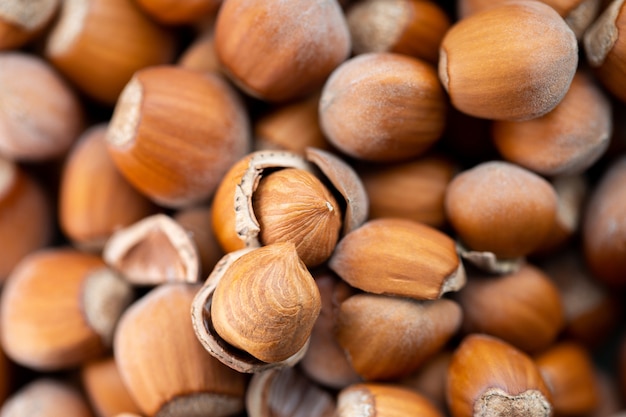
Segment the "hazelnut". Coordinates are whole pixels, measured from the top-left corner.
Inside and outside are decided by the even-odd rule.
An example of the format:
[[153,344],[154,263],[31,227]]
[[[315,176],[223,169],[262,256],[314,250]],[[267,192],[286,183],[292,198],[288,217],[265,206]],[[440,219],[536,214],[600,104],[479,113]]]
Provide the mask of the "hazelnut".
[[306,351],[313,326],[320,312],[321,302],[319,291],[312,276],[298,256],[293,243],[283,242],[252,249],[243,249],[226,255],[218,264],[194,299],[192,311],[192,320],[197,337],[208,351],[225,364],[241,372],[257,372],[269,368],[293,365],[299,361]]
[[531,358],[521,351],[495,337],[478,334],[473,334],[465,337],[455,350],[448,370],[447,391],[447,403],[453,417],[500,417],[511,416],[548,417],[552,415],[551,394],[542,377],[540,371]]
[[594,276],[602,282],[611,285],[618,286],[626,284],[626,222],[626,193],[623,185],[626,180],[626,157],[621,157],[610,164],[591,194],[584,216],[582,230],[582,243],[586,263]]
[[595,375],[595,366],[589,352],[581,346],[572,342],[561,342],[551,347],[536,357],[535,362],[551,392],[554,412],[560,416],[575,416],[587,414],[595,410],[599,403],[599,390]]
[[[289,241],[295,244],[299,255],[308,266],[314,266],[326,260],[335,247],[340,229],[345,233],[359,226],[367,216],[368,198],[358,176],[346,162],[328,152],[308,147],[305,157],[287,151],[259,151],[249,154],[231,167],[219,185],[213,200],[213,225],[217,238],[226,253],[246,247],[255,247],[278,241]],[[314,167],[319,168],[320,180],[310,173],[316,172]],[[335,199],[334,194],[343,199],[341,206]],[[282,189],[288,185],[290,189]]]
[[441,410],[446,410],[446,392],[447,372],[452,356],[452,352],[448,349],[444,348],[419,367],[417,371],[398,381],[401,385],[417,390],[428,398]]
[[0,103],[0,154],[13,160],[36,161],[48,160],[63,156],[68,150],[81,132],[83,115],[78,98],[61,76],[44,60],[34,55],[21,52],[0,52],[0,87],[2,91],[2,99]]
[[214,43],[214,33],[212,26],[194,39],[191,43],[181,54],[176,64],[181,67],[197,71],[206,72],[212,72],[217,74],[221,73],[221,67],[217,58]]
[[283,241],[294,242],[299,255],[306,265],[314,266],[320,264],[330,257],[338,240],[342,224],[341,217],[341,211],[335,199],[325,186],[311,173],[303,169],[291,168],[286,168],[262,177],[253,198],[254,213],[258,216],[260,231],[260,242],[265,245]]
[[93,251],[100,251],[109,237],[118,229],[126,227],[154,212],[155,207],[147,198],[130,185],[117,169],[107,151],[105,139],[107,127],[104,123],[90,128],[83,133],[69,153],[64,165],[59,189],[59,224],[65,235],[76,245],[82,249]]
[[304,156],[308,147],[330,151],[331,146],[321,131],[318,112],[319,94],[315,94],[299,100],[290,102],[272,109],[257,120],[254,126],[255,146],[256,150],[287,150]]
[[465,283],[465,271],[457,255],[454,241],[442,232],[423,224],[406,219],[383,218],[369,221],[345,236],[338,244],[333,255],[329,261],[329,267],[350,285],[371,293],[403,296],[418,299],[437,299],[447,292],[460,290]]
[[495,145],[502,156],[509,161],[546,176],[573,175],[581,173],[595,163],[607,150],[612,132],[612,116],[611,105],[607,97],[587,74],[579,71],[573,78],[570,88],[561,101],[552,111],[541,117],[521,122],[501,121],[494,121],[492,132]]
[[321,310],[312,330],[309,346],[298,366],[308,378],[321,385],[334,389],[341,389],[353,383],[359,382],[361,378],[354,370],[343,348],[338,342],[335,336],[335,329],[339,314],[339,309],[342,302],[353,294],[355,290],[342,280],[337,277],[329,271],[324,270],[320,272],[314,272],[313,276],[320,292],[321,300]]
[[73,249],[51,248],[32,253],[23,259],[14,269],[5,284],[2,294],[0,317],[0,335],[3,349],[13,361],[35,370],[46,371],[68,369],[100,356],[110,347],[118,318],[132,299],[132,289],[96,256],[79,252]]
[[14,268],[24,257],[51,242],[53,231],[53,221],[50,210],[50,203],[44,189],[27,174],[20,166],[0,156],[0,236],[4,237],[0,241],[0,282],[4,281]]
[[137,3],[144,12],[152,18],[163,24],[167,24],[176,25],[196,22],[209,15],[216,12],[221,4],[223,0],[188,0],[181,2],[174,0],[137,0]]
[[339,3],[335,0],[322,0],[314,2],[303,0],[294,0],[287,2],[280,0],[225,0],[219,10],[215,28],[215,45],[218,57],[225,71],[235,83],[247,93],[260,99],[272,101],[286,101],[312,92],[321,87],[332,70],[349,56],[351,44],[349,30]]
[[346,16],[352,38],[354,54],[359,54],[371,52],[393,52],[415,57],[436,64],[441,41],[450,24],[450,20],[444,10],[436,2],[417,0],[366,0],[354,4],[347,9]]
[[0,414],[4,417],[13,417],[32,416],[36,415],[42,417],[93,417],[93,414],[86,400],[77,389],[65,382],[47,377],[42,376],[28,383],[7,399],[0,410]]
[[115,335],[114,346],[115,360],[125,385],[136,403],[145,415],[158,417],[173,416],[197,417],[211,415],[220,417],[234,415],[244,410],[245,376],[225,366],[206,352],[195,336],[189,317],[190,306],[200,286],[181,283],[168,283],[156,287],[134,303],[124,312]]
[[412,416],[435,417],[442,417],[443,415],[427,398],[415,391],[395,384],[369,383],[358,383],[350,386],[340,391],[338,396],[337,417],[352,417],[356,416],[363,417],[389,416],[406,417]]
[[106,417],[111,417],[123,412],[132,412],[139,413],[139,410],[123,382],[116,363],[112,356],[106,356],[86,363],[81,367],[80,374],[81,381],[88,399],[99,416]]
[[332,145],[353,158],[382,162],[403,160],[423,154],[428,149],[440,138],[443,132],[446,113],[446,100],[434,67],[426,62],[407,56],[391,53],[369,53],[354,57],[340,65],[330,76],[323,88],[319,104],[320,123],[323,131]]
[[439,68],[439,78],[449,94],[452,104],[461,111],[477,117],[500,120],[526,120],[542,116],[552,110],[562,99],[568,90],[578,64],[578,48],[575,35],[554,9],[538,1],[509,1],[469,16],[453,25],[443,39],[440,51]]
[[5,0],[0,5],[0,50],[13,49],[21,47],[38,36],[51,20],[54,16],[60,4],[60,0],[47,0],[29,1],[25,2],[20,0]]
[[626,101],[626,90],[622,82],[625,73],[623,62],[626,51],[626,44],[622,35],[622,29],[626,23],[626,15],[623,11],[624,5],[624,0],[615,0],[610,2],[598,18],[591,25],[585,33],[583,40],[583,44],[588,63],[594,70],[598,80],[614,95],[622,101]]
[[160,27],[141,11],[134,1],[122,0],[70,0],[62,2],[60,14],[52,28],[45,47],[44,56],[83,92],[94,99],[107,105],[113,105],[124,88],[135,72],[145,67],[170,63],[174,53],[174,42],[171,34]]
[[518,271],[500,276],[470,274],[464,288],[455,295],[463,310],[463,330],[467,333],[486,333],[497,337],[526,352],[538,352],[552,345],[563,328],[565,323],[562,300],[557,287],[545,273],[536,267],[524,263]]
[[444,198],[446,189],[456,172],[456,166],[450,159],[439,155],[429,155],[408,161],[384,164],[370,164],[357,168],[360,176],[369,198],[369,219],[386,217],[406,218],[438,228],[445,226]]
[[546,180],[527,170],[507,162],[491,161],[482,163],[457,175],[448,186],[445,198],[445,210],[449,221],[463,244],[472,250],[492,252],[497,258],[516,258],[525,256],[539,246],[549,233],[555,221],[557,206],[557,197],[553,188]]
[[[588,26],[592,23],[605,2],[602,0],[540,0],[544,3],[552,7],[563,17],[565,21],[575,34],[578,40],[580,40]],[[511,0],[459,0],[457,3],[457,13],[461,19],[469,15],[505,2]]]
[[309,417],[331,417],[335,415],[335,400],[331,394],[318,387],[308,379],[296,368],[288,367],[277,369],[272,369],[257,373],[252,377],[246,392],[246,409],[248,417],[291,417],[301,415],[305,415]]
[[107,133],[108,149],[118,169],[131,184],[158,204],[178,208],[191,205],[206,200],[211,196],[228,167],[244,155],[251,145],[248,116],[236,92],[220,77],[209,73],[201,73],[173,66],[159,66],[138,71],[126,86],[117,103]]
[[447,299],[420,301],[404,298],[364,293],[353,295],[341,303],[335,327],[336,338],[345,351],[355,371],[365,380],[395,380],[415,372],[425,361],[433,356],[455,335],[461,324],[462,314],[460,306],[454,301]]

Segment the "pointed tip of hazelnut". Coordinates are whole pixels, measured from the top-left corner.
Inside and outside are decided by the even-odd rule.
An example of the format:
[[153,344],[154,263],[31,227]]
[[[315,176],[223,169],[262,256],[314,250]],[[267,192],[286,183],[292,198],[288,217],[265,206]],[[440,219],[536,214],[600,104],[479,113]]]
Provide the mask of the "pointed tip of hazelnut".
[[103,251],[103,257],[106,263],[123,275],[126,280],[134,284],[158,284],[168,282],[181,282],[194,283],[198,281],[199,271],[199,256],[194,242],[184,229],[175,221],[167,215],[158,214],[147,217],[132,225],[113,234],[107,242]]
[[493,388],[485,392],[475,404],[474,416],[479,417],[549,417],[552,413],[552,408],[550,404],[543,394],[537,390],[528,390],[516,395],[511,395],[497,388]]
[[17,0],[5,0],[0,3],[0,19],[18,26],[27,30],[35,30],[44,25],[46,21],[51,18],[59,3],[59,0],[31,0],[26,2]]
[[589,64],[593,67],[598,67],[602,65],[606,57],[612,49],[616,42],[619,34],[616,21],[625,0],[618,0],[612,2],[587,30],[583,37],[583,43]]
[[91,2],[87,0],[65,0],[62,4],[60,16],[49,37],[46,47],[46,54],[52,56],[57,56],[65,54],[79,38],[80,35],[86,22],[86,19]]
[[123,148],[133,143],[135,139],[137,130],[141,116],[141,106],[143,99],[143,86],[137,76],[133,76],[124,88],[120,95],[114,110],[107,133],[106,138],[108,145],[114,148]]
[[131,303],[133,294],[132,289],[127,283],[111,270],[107,268],[101,268],[89,274],[84,285],[83,306],[87,320],[96,333],[98,333],[106,346],[110,346],[112,342],[115,327],[120,316],[127,306]]

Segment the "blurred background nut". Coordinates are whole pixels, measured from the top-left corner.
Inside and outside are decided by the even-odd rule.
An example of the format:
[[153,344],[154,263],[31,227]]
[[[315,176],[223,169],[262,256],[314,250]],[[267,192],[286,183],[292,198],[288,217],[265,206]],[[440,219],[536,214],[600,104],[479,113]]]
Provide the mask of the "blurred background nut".
[[575,35],[554,9],[538,1],[521,0],[506,2],[472,15],[455,23],[446,33],[441,46],[439,64],[439,77],[450,98],[453,105],[461,111],[477,117],[500,120],[526,120],[542,116],[552,110],[562,99],[568,90],[578,64],[578,48]]
[[383,164],[367,164],[357,166],[357,170],[369,197],[369,218],[394,217],[414,220],[436,228],[443,228],[447,222],[444,211],[444,199],[446,189],[456,172],[457,168],[455,163],[450,159],[441,155],[429,155],[402,162]]
[[445,293],[461,289],[465,283],[465,270],[457,254],[454,241],[441,231],[411,220],[391,218],[382,218],[369,221],[345,236],[338,244],[333,255],[329,261],[329,267],[351,286],[375,294],[395,295],[417,299],[438,299]]
[[554,343],[564,326],[564,313],[560,293],[556,286],[544,272],[529,264],[525,264],[516,272],[500,276],[481,274],[469,274],[466,286],[454,296],[463,309],[463,329],[465,333],[483,333],[493,335],[523,351],[534,353],[542,351]]
[[320,88],[332,70],[348,57],[351,47],[349,30],[339,3],[335,0],[325,0],[314,2],[299,0],[285,2],[281,0],[224,0],[217,17],[215,31],[215,44],[218,58],[229,77],[245,92],[262,100],[275,101],[285,101],[306,95]]
[[592,78],[587,73],[579,72],[574,76],[570,87],[560,103],[549,113],[539,118],[520,122],[495,121],[492,130],[493,138],[496,148],[505,159],[545,176],[570,175],[582,173],[596,162],[607,150],[612,132],[612,118],[611,105],[608,99]]
[[129,285],[108,268],[98,256],[82,253],[73,249],[49,248],[37,251],[24,258],[14,269],[5,284],[2,294],[0,314],[0,336],[3,349],[12,360],[29,368],[41,371],[51,371],[71,368],[102,355],[110,347],[118,318],[132,299],[132,291]]
[[416,371],[421,365],[437,353],[456,333],[460,327],[462,319],[461,307],[454,301],[447,299],[420,301],[403,298],[372,294],[355,294],[341,303],[335,326],[335,332],[337,340],[344,350],[355,371],[366,381],[396,380]]
[[221,178],[232,164],[248,152],[251,144],[248,115],[236,92],[221,78],[214,74],[197,72],[173,66],[157,66],[138,71],[126,86],[117,102],[107,133],[107,146],[116,166],[129,182],[156,203],[169,207],[180,208],[207,200],[211,197]]
[[298,100],[274,107],[257,119],[254,126],[255,150],[272,149],[286,150],[303,155],[305,154],[306,148],[311,147],[326,150],[331,150],[331,146],[321,131],[318,112],[319,94],[315,94]]
[[622,12],[624,7],[624,0],[612,0],[602,13],[591,25],[585,33],[583,40],[584,49],[589,65],[593,68],[597,78],[610,92],[622,101],[626,101],[626,89],[622,82],[625,72],[623,63],[626,52],[626,43],[623,34],[623,28],[626,23],[626,14]]
[[298,416],[319,417],[335,417],[335,399],[331,392],[326,391],[317,386],[300,372],[297,368],[287,367],[278,369],[272,369],[254,374],[249,384],[246,394],[246,409],[248,417],[294,417]]
[[120,93],[136,71],[145,67],[168,63],[173,59],[175,44],[171,34],[166,31],[144,14],[134,1],[126,0],[68,0],[62,2],[60,14],[47,38],[44,55],[54,66],[86,95],[108,106],[114,105]]
[[4,237],[0,241],[0,281],[4,281],[21,259],[30,253],[50,243],[53,235],[54,223],[50,210],[51,205],[43,188],[28,175],[23,170],[20,166],[0,156],[0,236]]
[[426,397],[410,389],[394,384],[370,383],[358,383],[345,388],[338,393],[337,417],[346,417],[361,416],[365,417],[388,416],[406,417],[419,415],[425,417],[442,417],[443,415]]
[[5,417],[18,417],[29,416],[50,417],[93,417],[93,414],[86,400],[80,392],[74,387],[65,382],[49,377],[42,377],[32,381],[13,394],[0,409],[0,416]]
[[123,381],[135,402],[146,415],[155,417],[178,416],[199,417],[209,415],[219,417],[235,415],[244,409],[245,376],[232,370],[208,354],[196,338],[189,317],[191,303],[200,286],[181,283],[169,283],[157,287],[132,304],[121,317],[114,343],[115,360]]
[[87,397],[95,413],[100,417],[114,417],[118,414],[124,412],[132,412],[139,413],[139,409],[130,395],[122,379],[115,361],[112,356],[107,356],[85,363],[80,370],[80,378]]
[[[540,0],[555,9],[573,31],[578,39],[581,39],[585,31],[594,20],[606,2],[602,0]],[[463,18],[469,15],[511,0],[456,0],[456,10],[459,18]]]
[[154,212],[156,208],[148,199],[129,184],[116,168],[107,151],[105,137],[107,128],[106,124],[99,124],[88,129],[84,132],[70,151],[64,164],[59,191],[59,224],[65,236],[83,250],[100,251],[109,237],[118,229],[129,225]]
[[552,186],[543,178],[527,170],[510,163],[499,161],[488,161],[462,172],[453,179],[446,190],[445,207],[447,218],[458,235],[463,245],[472,250],[492,252],[498,258],[515,258],[527,255],[540,245],[554,225],[557,207],[557,196]]
[[341,303],[353,294],[355,290],[331,272],[323,269],[320,273],[314,271],[313,276],[320,292],[321,302],[321,310],[312,330],[309,346],[305,354],[299,363],[299,367],[308,378],[321,385],[333,389],[339,389],[360,381],[361,377],[356,373],[342,347],[337,340],[335,333]]
[[0,103],[0,154],[13,160],[36,161],[47,160],[63,156],[78,137],[82,129],[83,110],[77,96],[61,76],[52,68],[48,62],[34,55],[16,51],[0,52],[0,88],[2,92]]
[[595,278],[606,284],[623,287],[626,283],[626,234],[626,189],[624,185],[626,178],[626,157],[621,157],[611,163],[603,174],[591,195],[584,215],[582,231],[582,245],[587,265]]
[[21,47],[38,36],[49,23],[57,12],[60,2],[59,0],[35,0],[31,1],[11,0],[5,0],[0,5],[0,50],[12,49]]
[[495,337],[479,334],[473,334],[465,337],[455,350],[448,371],[447,394],[448,406],[453,417],[519,416],[536,417],[548,417],[552,415],[553,409],[550,392],[544,381],[538,368],[530,357],[507,343]]
[[565,324],[563,335],[569,339],[595,350],[607,343],[619,327],[619,321],[624,308],[620,304],[619,297],[595,279],[585,265],[583,257],[577,247],[563,250],[543,260],[540,265],[558,288],[563,305]]
[[421,60],[400,54],[382,52],[363,54],[352,58],[341,65],[332,73],[323,88],[319,104],[319,111],[321,128],[333,146],[353,158],[375,161],[398,161],[421,155],[442,136],[446,117],[446,99],[433,66]]
[[426,0],[365,0],[353,4],[347,9],[346,16],[353,44],[353,51],[356,55],[371,52],[393,52],[415,57],[436,64],[438,57],[441,40],[451,24],[448,15],[437,2]]
[[223,0],[187,0],[183,2],[172,0],[135,0],[142,10],[153,19],[163,24],[178,25],[195,23],[217,11]]
[[552,401],[555,415],[562,416],[577,416],[592,412],[596,409],[600,400],[599,389],[596,382],[595,371],[591,355],[581,346],[572,342],[562,342],[554,345],[536,357],[535,361],[552,395]]

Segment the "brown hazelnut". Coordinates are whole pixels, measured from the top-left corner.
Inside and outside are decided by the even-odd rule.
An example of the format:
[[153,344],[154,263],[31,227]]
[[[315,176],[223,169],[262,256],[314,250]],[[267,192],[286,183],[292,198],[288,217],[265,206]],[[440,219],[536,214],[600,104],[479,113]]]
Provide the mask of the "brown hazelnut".
[[546,176],[571,175],[582,173],[597,161],[607,149],[612,132],[612,117],[611,104],[603,92],[586,73],[578,72],[573,78],[570,88],[561,101],[552,111],[541,117],[521,122],[501,121],[494,121],[492,132],[495,145],[502,156],[509,161]]
[[334,68],[346,59],[350,52],[350,35],[343,13],[337,0],[324,0],[313,2],[302,0],[294,0],[287,2],[280,0],[227,0],[221,6],[217,17],[215,31],[215,45],[218,57],[224,69],[233,81],[247,93],[264,100],[275,101],[286,101],[312,92],[319,88]]
[[507,162],[491,161],[482,163],[457,175],[451,182],[446,191],[445,206],[447,217],[463,244],[471,250],[492,252],[497,258],[516,258],[525,256],[539,246],[549,233],[555,221],[557,206],[557,197],[553,188],[546,180],[527,170]]
[[66,369],[76,366],[101,355],[110,347],[118,318],[132,299],[132,291],[129,285],[107,267],[99,257],[64,248],[50,248],[35,252],[24,258],[14,269],[5,284],[2,294],[0,317],[0,333],[2,346],[9,357],[18,363],[36,370],[48,371]]
[[624,186],[626,179],[626,157],[621,157],[611,163],[602,176],[591,195],[584,216],[582,230],[582,241],[584,254],[587,264],[593,275],[602,282],[611,285],[622,286],[626,285],[626,246],[624,242],[626,238],[626,190]]
[[134,303],[124,312],[115,335],[114,346],[115,359],[123,381],[134,400],[145,415],[158,417],[175,416],[199,417],[208,415],[229,416],[243,411],[246,380],[245,376],[227,367],[206,352],[196,338],[189,316],[190,306],[200,286],[181,283],[168,283],[155,288]]
[[12,395],[2,406],[0,413],[3,417],[13,417],[32,416],[36,415],[42,417],[93,417],[93,414],[86,400],[80,392],[74,387],[65,382],[49,377],[40,377],[28,383]]
[[447,392],[447,403],[453,417],[502,417],[509,416],[548,417],[552,415],[553,409],[550,392],[541,375],[539,369],[528,355],[495,337],[479,334],[473,334],[465,337],[454,352],[448,369]]
[[44,60],[34,55],[23,52],[5,52],[0,55],[0,87],[2,91],[2,99],[0,103],[0,154],[13,160],[38,161],[61,157],[65,154],[77,138],[83,128],[83,112],[77,96],[61,76]]
[[108,149],[118,169],[131,184],[158,204],[179,208],[207,200],[213,193],[229,166],[249,151],[251,144],[247,112],[235,91],[221,78],[215,74],[203,73],[172,66],[159,66],[138,71],[126,86],[117,103],[107,133]]
[[108,153],[105,139],[107,127],[104,123],[90,128],[83,133],[69,153],[64,165],[59,192],[59,223],[64,234],[76,245],[82,249],[94,251],[100,251],[109,237],[118,229],[128,226],[155,211],[154,205],[143,195],[133,188],[119,172]]
[[391,218],[382,218],[369,221],[345,236],[339,243],[329,262],[329,267],[343,279],[352,286],[371,293],[403,296],[418,299],[437,299],[447,292],[460,290],[465,283],[465,271],[456,251],[454,242],[450,237],[436,229],[411,220]]
[[414,0],[366,0],[354,4],[347,10],[346,15],[352,39],[354,53],[359,54],[371,52],[393,52],[416,57],[435,64],[438,58],[439,48],[442,39],[450,24],[450,20],[445,12],[438,3],[432,1]]
[[331,75],[323,87],[319,105],[320,123],[323,131],[332,145],[354,158],[375,161],[397,161],[421,155],[442,136],[446,115],[446,100],[435,70],[431,64],[405,55],[381,52],[364,54],[354,57],[340,65]]
[[536,267],[525,264],[516,272],[500,276],[469,274],[466,286],[455,295],[463,310],[463,330],[467,333],[483,333],[493,335],[523,351],[535,353],[547,348],[555,341],[565,324],[563,306],[560,294],[556,286],[546,274]]
[[194,23],[209,15],[216,12],[222,3],[222,0],[187,0],[183,2],[172,0],[137,0],[137,3],[144,12],[152,18],[161,23],[174,25]]
[[174,42],[171,34],[166,31],[145,15],[134,1],[122,0],[71,0],[62,2],[60,14],[48,36],[44,54],[56,67],[84,93],[102,103],[113,106],[121,92],[135,72],[145,67],[170,63],[174,53]]
[[35,1],[5,0],[0,5],[0,50],[12,49],[21,47],[38,36],[51,20],[54,16],[60,4],[60,0],[43,0]]
[[439,69],[439,78],[449,94],[452,104],[461,111],[477,117],[500,120],[526,120],[542,116],[552,110],[562,99],[568,90],[578,64],[578,48],[575,35],[554,9],[538,1],[519,0],[506,2],[469,16],[453,25],[443,39],[440,52]]

